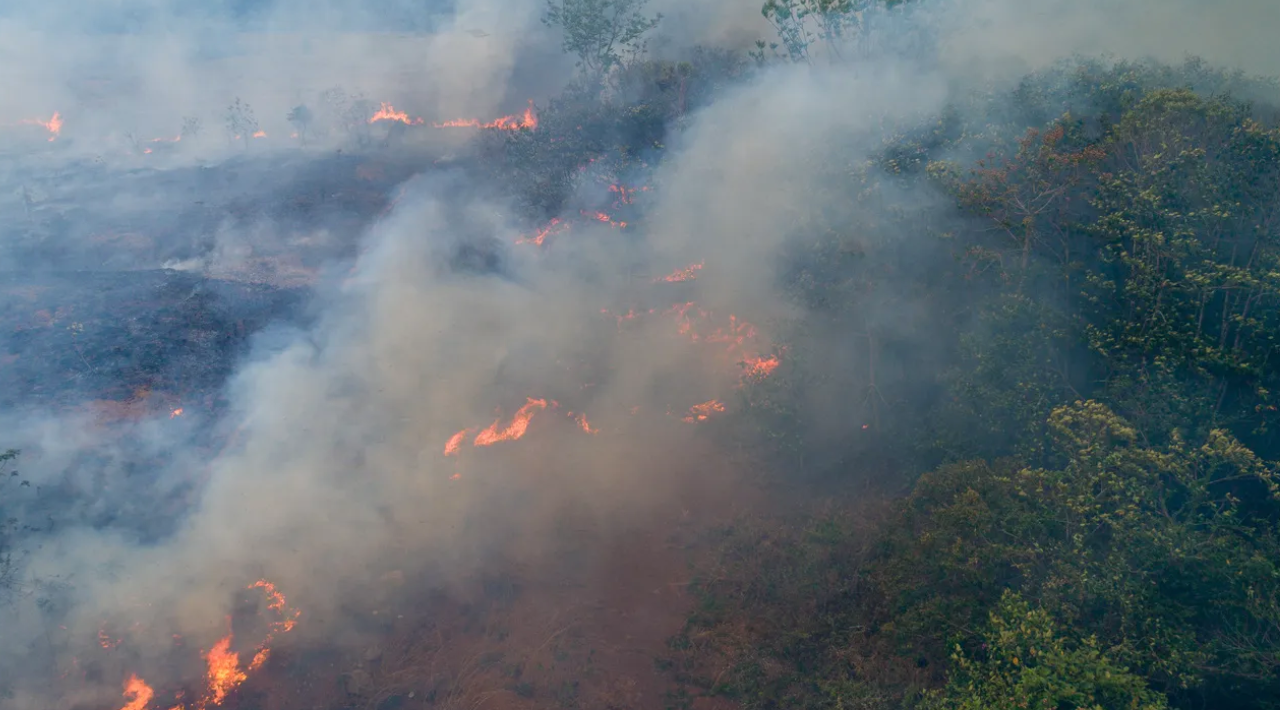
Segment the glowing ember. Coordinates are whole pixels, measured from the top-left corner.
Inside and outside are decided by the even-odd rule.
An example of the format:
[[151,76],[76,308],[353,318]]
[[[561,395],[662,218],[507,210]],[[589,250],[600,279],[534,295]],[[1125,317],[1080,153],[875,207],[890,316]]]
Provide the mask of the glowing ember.
[[627,222],[623,221],[615,221],[609,214],[602,212],[598,212],[590,213],[582,210],[582,215],[595,220],[599,222],[620,228],[624,228],[627,226]]
[[766,377],[774,371],[781,363],[780,359],[776,356],[771,356],[768,358],[764,358],[757,356],[749,356],[743,360],[742,365],[744,369],[743,377],[745,379]]
[[209,694],[209,701],[214,705],[220,705],[231,691],[247,679],[247,675],[239,667],[239,655],[229,649],[233,638],[230,634],[216,643],[206,656],[208,671],[207,675]]
[[176,418],[183,415],[184,411],[183,407],[180,407],[172,410],[170,417],[171,419]]
[[21,121],[22,124],[31,125],[38,125],[43,127],[51,134],[47,141],[53,142],[60,134],[63,125],[63,121],[59,112],[55,111],[51,117],[47,121],[36,119],[29,119]]
[[262,589],[268,600],[267,608],[277,613],[279,620],[271,622],[271,632],[263,643],[263,647],[272,640],[276,632],[284,633],[293,629],[300,614],[299,610],[292,610],[288,608],[286,598],[278,590],[274,584],[264,579],[260,579],[250,586],[249,589]]
[[104,627],[100,628],[98,636],[99,640],[99,645],[104,649],[110,650],[116,648],[121,642],[121,640],[111,638]]
[[665,277],[659,279],[655,279],[655,282],[667,282],[674,283],[688,281],[696,279],[698,271],[702,269],[705,262],[701,262],[687,266],[682,269],[678,269]]
[[712,414],[723,413],[726,409],[725,405],[717,400],[712,400],[696,405],[690,408],[690,414],[684,417],[683,421],[690,423],[707,420]]
[[644,186],[637,188],[629,188],[623,185],[617,184],[611,184],[608,188],[610,192],[617,194],[618,198],[614,203],[615,207],[622,204],[631,204],[634,199],[635,192],[645,192],[650,190],[649,186]]
[[527,403],[516,412],[511,421],[506,427],[499,429],[500,420],[496,420],[487,428],[479,433],[473,442],[475,446],[489,446],[504,441],[512,441],[520,439],[527,431],[529,424],[537,410],[543,410],[547,408],[547,400],[528,398]]
[[154,690],[138,676],[131,674],[124,684],[123,694],[127,702],[120,710],[144,710],[154,696]]
[[407,113],[395,110],[392,104],[386,102],[382,102],[379,109],[368,121],[371,124],[383,121],[393,121],[402,123],[408,125],[422,124],[424,119],[418,118],[410,118]]
[[435,128],[471,128],[513,130],[527,129],[532,130],[537,129],[538,121],[531,99],[527,109],[520,115],[505,116],[483,124],[479,119],[458,119],[432,124]]
[[542,246],[548,236],[565,232],[569,229],[569,224],[561,221],[558,217],[550,221],[547,226],[540,230],[534,236],[523,236],[516,240],[515,244],[532,244],[538,246]]

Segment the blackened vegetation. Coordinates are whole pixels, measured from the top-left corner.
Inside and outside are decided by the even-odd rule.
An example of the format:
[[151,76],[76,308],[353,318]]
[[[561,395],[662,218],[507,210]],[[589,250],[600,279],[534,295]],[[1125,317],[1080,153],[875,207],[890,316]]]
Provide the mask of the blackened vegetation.
[[[28,174],[19,166],[3,176],[7,188],[0,196],[0,205],[15,217],[0,226],[0,258],[11,267],[30,264],[64,270],[145,269],[206,255],[229,235],[244,234],[258,254],[300,253],[306,267],[353,255],[363,228],[388,205],[395,186],[430,163],[428,158],[403,151],[396,155],[305,154],[237,157],[215,165],[121,171],[90,162],[69,165],[61,171]],[[300,249],[288,239],[321,232],[327,242]]]
[[302,290],[216,280],[185,272],[153,271],[7,274],[0,289],[0,322],[5,323],[4,366],[0,368],[0,400],[7,407],[36,406],[59,408],[94,399],[127,401],[153,389],[173,396],[174,407],[186,399],[199,400],[217,391],[245,351],[250,336],[272,321],[297,313],[303,297]]

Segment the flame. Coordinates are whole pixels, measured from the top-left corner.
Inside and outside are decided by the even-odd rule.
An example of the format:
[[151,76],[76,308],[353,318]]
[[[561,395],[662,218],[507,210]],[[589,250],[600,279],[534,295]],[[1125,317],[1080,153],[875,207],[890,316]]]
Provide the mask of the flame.
[[104,627],[100,628],[98,636],[99,640],[99,645],[104,649],[111,650],[119,646],[122,640],[117,639],[112,639]]
[[760,378],[766,377],[774,371],[781,363],[780,359],[775,355],[767,358],[763,358],[759,356],[747,356],[741,363],[744,369],[743,379]]
[[468,428],[460,431],[453,435],[447,442],[444,449],[444,456],[456,455],[459,451],[466,438],[475,428]]
[[150,142],[154,143],[167,142],[180,142],[183,136],[179,135],[172,138],[162,137],[152,139]]
[[532,244],[538,246],[542,246],[548,236],[565,232],[569,229],[569,224],[560,220],[559,218],[554,218],[549,222],[547,226],[540,230],[534,236],[523,236],[516,240],[515,244]]
[[611,216],[603,212],[598,212],[590,213],[585,211],[581,211],[581,214],[597,221],[617,227],[624,228],[627,226],[627,222],[623,221],[614,221]]
[[699,262],[688,266],[682,269],[678,269],[667,276],[659,279],[655,279],[654,283],[661,282],[667,282],[674,283],[688,281],[696,279],[698,273],[704,266],[705,262]]
[[532,100],[529,100],[528,106],[522,114],[505,116],[483,124],[479,119],[457,119],[431,124],[437,128],[478,128],[485,129],[516,130],[524,129],[535,130],[539,124]]
[[260,130],[253,133],[251,137],[256,139],[268,137],[267,136],[266,132]]
[[172,410],[170,417],[171,419],[176,418],[183,415],[184,411],[183,407],[180,407]]
[[264,645],[272,640],[276,632],[288,632],[296,626],[297,619],[300,615],[300,611],[289,609],[284,595],[278,590],[274,584],[264,579],[260,579],[250,586],[249,589],[262,589],[268,599],[267,608],[275,612],[280,616],[280,620],[271,623],[271,631]]
[[47,141],[53,142],[60,134],[63,124],[63,120],[60,115],[60,113],[55,111],[49,120],[46,121],[38,119],[28,119],[21,121],[22,124],[29,125],[38,125],[43,127],[51,134]]
[[723,413],[726,409],[725,405],[718,400],[713,399],[701,404],[695,405],[689,409],[690,414],[684,417],[683,421],[690,423],[707,420],[712,414]]
[[239,667],[239,655],[229,649],[234,636],[228,634],[214,645],[206,655],[208,670],[207,676],[208,680],[209,700],[213,705],[220,705],[231,691],[248,678]]
[[395,109],[391,103],[385,102],[381,102],[379,110],[367,121],[371,124],[381,121],[396,121],[409,125],[422,124],[424,119],[418,118],[410,118],[407,113]]
[[144,710],[154,696],[154,690],[134,673],[124,682],[123,694],[127,702],[120,710]]
[[577,421],[580,427],[585,433],[592,434],[596,434],[599,430],[592,427],[588,421],[585,414],[579,414],[576,421]]
[[487,428],[479,433],[473,442],[475,446],[489,446],[504,441],[512,441],[520,439],[527,431],[529,424],[537,410],[546,410],[548,401],[541,399],[527,398],[527,403],[516,412],[511,421],[506,427],[499,429],[500,419],[495,421]]

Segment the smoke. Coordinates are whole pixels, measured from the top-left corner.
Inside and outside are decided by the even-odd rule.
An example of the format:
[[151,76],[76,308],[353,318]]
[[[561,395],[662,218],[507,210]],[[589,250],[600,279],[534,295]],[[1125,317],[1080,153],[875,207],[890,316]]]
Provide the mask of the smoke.
[[[0,668],[13,669],[13,708],[119,701],[121,679],[135,671],[162,685],[200,675],[199,663],[175,663],[167,650],[174,634],[205,650],[226,633],[237,593],[259,578],[271,579],[305,615],[294,633],[299,642],[339,643],[360,633],[351,609],[369,605],[381,578],[403,571],[447,588],[503,561],[550,564],[565,541],[562,522],[572,516],[606,539],[708,490],[730,499],[738,478],[712,440],[681,419],[695,404],[733,398],[739,363],[691,346],[668,309],[693,301],[717,323],[768,322],[796,311],[777,289],[778,251],[804,236],[811,213],[842,208],[829,179],[879,149],[887,131],[940,111],[972,81],[1005,79],[1080,51],[1177,58],[1188,52],[1255,70],[1273,65],[1275,49],[1253,38],[1276,11],[1263,2],[1175,8],[1127,4],[985,1],[921,7],[901,35],[891,28],[863,62],[769,68],[693,115],[657,171],[644,225],[627,229],[582,219],[544,251],[515,244],[525,232],[511,203],[467,171],[433,167],[404,182],[391,210],[363,233],[355,266],[333,262],[315,286],[313,322],[266,331],[226,385],[229,408],[219,421],[191,418],[179,430],[151,420],[101,432],[86,419],[25,410],[8,413],[9,432],[35,456],[25,472],[40,487],[92,491],[93,504],[60,510],[47,533],[33,533],[27,573],[61,585],[20,599],[7,613]],[[564,85],[571,65],[539,22],[538,4],[476,0],[448,10],[414,12],[415,5],[277,3],[247,12],[138,3],[106,15],[41,2],[10,7],[0,21],[0,58],[6,68],[4,124],[63,111],[68,155],[96,155],[113,134],[176,134],[184,116],[204,116],[212,131],[234,97],[250,103],[267,137],[288,134],[287,111],[336,85],[432,119],[505,114]],[[299,238],[329,239],[322,225],[300,237],[263,218],[221,221],[207,253],[164,253],[157,263],[176,270],[236,272],[254,248]],[[61,697],[47,696],[49,656],[75,655],[81,642],[53,643],[48,620],[58,618],[60,639],[94,639],[103,623],[130,629],[130,650],[95,679],[57,684]],[[755,4],[726,1],[689,10],[664,34],[676,50],[704,42],[740,45],[760,23]],[[462,429],[468,443],[493,422],[504,427],[531,398],[538,403],[528,435],[518,442],[445,454],[445,442]],[[695,280],[670,288],[654,278],[695,262],[707,264]],[[178,156],[170,167],[244,152],[223,145]],[[157,527],[152,502],[179,496],[184,513]],[[166,193],[117,201],[116,209],[162,210]],[[652,302],[656,313],[625,328],[610,315]],[[903,58],[902,44],[924,36],[937,55]],[[414,22],[415,34],[383,32],[388,16]],[[226,449],[211,448],[201,429],[234,435]],[[130,458],[152,461],[149,470],[128,476]],[[936,203],[933,195],[910,195],[922,209]]]

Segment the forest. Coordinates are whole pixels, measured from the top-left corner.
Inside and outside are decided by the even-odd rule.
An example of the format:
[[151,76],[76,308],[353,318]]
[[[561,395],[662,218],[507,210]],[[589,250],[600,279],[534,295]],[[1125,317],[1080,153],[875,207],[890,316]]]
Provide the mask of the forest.
[[[742,390],[739,412],[718,423],[720,433],[769,462],[774,484],[808,501],[789,514],[744,520],[718,533],[718,554],[697,578],[698,607],[659,664],[684,685],[673,708],[706,694],[727,697],[747,708],[1264,708],[1280,706],[1280,417],[1276,361],[1280,339],[1280,135],[1274,82],[1190,60],[1178,65],[1077,57],[1004,86],[974,88],[940,113],[894,129],[870,157],[834,149],[810,169],[824,176],[826,213],[806,213],[777,275],[803,315],[774,325],[786,355],[778,372]],[[762,8],[780,34],[748,56],[701,49],[682,62],[622,59],[571,26],[566,46],[609,90],[587,80],[543,112],[543,131],[509,136],[491,149],[532,213],[557,214],[573,167],[587,156],[613,161],[621,171],[659,162],[686,117],[718,92],[775,62],[806,62],[823,43],[859,31],[855,3],[771,1]],[[811,396],[833,386],[848,395],[837,416],[865,423],[866,436],[840,442],[835,457],[817,458]],[[829,363],[830,333],[844,334],[842,377],[833,383]],[[621,36],[634,45],[651,25],[637,10]],[[566,1],[550,18],[570,24],[588,3]]]
[[[791,314],[769,323],[780,365],[739,388],[727,414],[707,423],[706,431],[757,467],[784,507],[715,529],[690,585],[696,608],[654,662],[678,688],[665,700],[670,708],[692,708],[712,696],[749,708],[998,710],[1280,708],[1280,367],[1280,216],[1280,83],[1192,58],[1180,63],[1078,56],[1007,82],[975,82],[951,94],[944,109],[886,125],[871,151],[832,143],[805,167],[821,189],[798,207],[774,275]],[[767,0],[761,11],[777,33],[748,52],[703,46],[663,59],[645,44],[661,21],[641,0],[551,0],[544,15],[578,65],[576,80],[538,112],[538,130],[492,131],[481,145],[485,176],[514,196],[529,224],[545,223],[566,211],[580,165],[588,163],[649,186],[700,110],[782,65],[819,65],[856,38],[875,32],[870,11],[901,12],[912,3],[865,0]],[[22,558],[5,543],[19,534],[0,515],[0,582],[14,584]],[[624,202],[612,219],[644,225],[644,195]],[[7,467],[0,482],[0,508],[20,493],[23,477]],[[21,454],[9,450],[0,464],[21,468]]]

